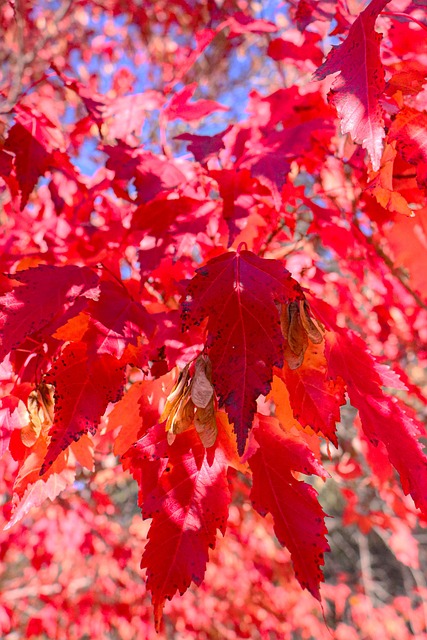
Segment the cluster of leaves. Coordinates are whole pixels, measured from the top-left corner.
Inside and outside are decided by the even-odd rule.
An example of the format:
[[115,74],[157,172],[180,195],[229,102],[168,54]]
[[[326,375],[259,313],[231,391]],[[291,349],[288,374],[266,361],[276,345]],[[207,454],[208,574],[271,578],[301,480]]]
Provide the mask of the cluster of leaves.
[[[129,495],[129,479],[116,468],[107,468],[68,492],[67,499],[44,503],[38,511],[36,520],[26,519],[9,531],[0,532],[0,631],[5,640],[21,637],[32,639],[55,637],[59,640],[78,640],[83,637],[97,638],[147,640],[158,638],[151,620],[150,599],[141,581],[139,568],[141,547],[146,541],[148,523],[141,520]],[[211,556],[204,582],[198,589],[192,586],[183,597],[166,604],[164,616],[164,637],[172,640],[176,637],[235,640],[239,638],[291,640],[297,637],[324,640],[331,638],[318,603],[306,592],[302,592],[294,577],[289,553],[276,545],[271,520],[262,519],[247,503],[248,487],[235,476],[232,488],[238,499],[230,508],[226,537]],[[335,553],[329,557],[327,572],[341,572],[341,582],[335,585],[329,584],[322,587],[323,611],[326,621],[338,640],[356,640],[361,637],[371,638],[381,629],[385,640],[424,639],[425,619],[421,599],[425,594],[425,588],[408,589],[408,579],[387,605],[375,606],[371,597],[351,587],[355,577],[354,566],[346,567]],[[3,459],[1,465],[1,487],[4,492],[12,490],[14,465]],[[345,550],[350,556],[356,551],[349,536]],[[6,504],[2,510],[2,522],[10,516],[10,507]],[[388,558],[386,574],[398,566]],[[379,580],[377,585],[387,587],[387,583]]]
[[[363,2],[290,1],[269,20],[256,14],[250,3],[119,2],[62,3],[56,13],[28,0],[1,8],[0,23],[11,49],[0,88],[4,97],[0,159],[2,226],[0,263],[1,395],[0,452],[16,463],[9,529],[47,498],[54,499],[86,470],[98,468],[106,452],[98,435],[113,437],[113,452],[139,484],[138,502],[143,518],[152,520],[142,558],[158,627],[166,600],[203,581],[210,549],[215,547],[218,530],[225,534],[233,492],[229,479],[240,473],[253,480],[249,500],[260,515],[272,514],[277,540],[288,549],[299,583],[319,600],[327,531],[317,492],[319,481],[333,474],[347,503],[346,518],[366,532],[373,526],[407,533],[427,516],[427,459],[420,441],[425,400],[422,371],[427,359],[425,263],[427,212],[425,18],[418,3],[407,0],[372,0],[365,8]],[[260,91],[251,86],[245,114],[228,105],[243,87],[220,88],[222,71],[234,75],[243,49],[252,61],[251,74],[256,74],[256,60],[262,59],[272,78]],[[341,409],[348,401],[358,411],[354,431],[337,432]],[[381,519],[362,498],[357,486],[363,481],[387,507]],[[322,63],[328,35],[340,38]],[[87,70],[112,68],[111,80]],[[117,63],[123,51],[129,61],[125,68]]]

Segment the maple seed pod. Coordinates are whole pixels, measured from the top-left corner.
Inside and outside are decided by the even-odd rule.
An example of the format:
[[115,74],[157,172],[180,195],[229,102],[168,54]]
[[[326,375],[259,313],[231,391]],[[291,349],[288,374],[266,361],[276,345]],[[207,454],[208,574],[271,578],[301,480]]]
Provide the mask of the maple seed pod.
[[167,431],[175,435],[176,434],[181,433],[190,427],[193,421],[195,408],[190,395],[190,390],[188,387],[187,389],[170,414],[167,421],[166,426]]
[[199,356],[196,360],[194,367],[194,372],[191,376],[189,363],[180,373],[177,382],[168,396],[164,410],[160,418],[160,422],[166,421],[167,440],[170,445],[174,442],[176,435],[188,429],[194,424],[203,445],[207,448],[214,444],[217,434],[217,425],[215,417],[215,403],[214,389],[212,383],[212,366],[208,356]]
[[307,301],[302,299],[297,301],[293,301],[286,305],[281,304],[280,319],[282,333],[286,341],[284,352],[284,356],[290,369],[296,369],[302,364],[309,340],[314,344],[320,344],[323,339],[321,331],[309,314],[310,310]]
[[207,356],[199,356],[196,361],[195,366],[195,372],[191,384],[191,398],[195,406],[202,409],[206,408],[212,399],[213,399],[214,389],[211,383],[211,374],[212,368],[210,360]]
[[27,402],[27,406],[30,422],[21,429],[21,440],[25,446],[30,447],[34,445],[43,429],[48,431],[53,423],[54,413],[54,386],[41,383],[35,390],[30,393]]
[[[314,344],[320,344],[323,340],[323,336],[321,332],[318,327],[310,316],[310,309],[308,304],[306,300],[300,300],[299,305],[300,315],[302,324],[310,340]],[[319,323],[322,329],[323,329],[322,325]]]
[[214,395],[214,389],[212,383],[212,367],[210,359],[206,356],[199,356],[195,364],[195,371],[191,386],[191,397],[196,407],[194,419],[194,425],[205,448],[211,447],[215,442],[218,430],[215,416]]
[[159,419],[160,423],[167,419],[179,401],[186,387],[189,375],[189,363],[184,368],[179,374],[177,381],[171,391],[167,397],[165,406],[162,414]]
[[197,408],[194,419],[194,424],[197,432],[204,447],[207,448],[211,447],[215,443],[218,429],[215,416],[213,397],[212,400],[206,408]]

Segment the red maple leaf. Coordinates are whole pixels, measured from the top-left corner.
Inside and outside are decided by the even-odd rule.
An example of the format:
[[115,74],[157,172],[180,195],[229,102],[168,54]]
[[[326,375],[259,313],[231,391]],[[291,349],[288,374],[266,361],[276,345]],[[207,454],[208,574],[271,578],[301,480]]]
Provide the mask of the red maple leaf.
[[310,342],[304,357],[303,365],[292,370],[286,362],[279,374],[286,386],[289,393],[289,398],[295,418],[304,426],[308,425],[315,431],[321,433],[337,445],[336,424],[340,419],[340,408],[345,402],[345,384],[341,379],[335,380],[330,376],[325,358],[322,352],[321,345],[314,345]]
[[277,304],[301,296],[298,285],[279,261],[263,259],[246,250],[235,253],[227,253],[211,260],[199,270],[187,288],[187,299],[183,304],[183,321],[184,329],[190,325],[199,323],[208,316],[208,338],[207,345],[213,368],[213,382],[221,404],[225,407],[236,433],[239,453],[243,454],[247,437],[256,408],[256,400],[260,394],[268,394],[271,384],[273,366],[281,366],[283,362],[283,337],[280,330]]
[[151,337],[155,329],[155,321],[140,303],[132,299],[125,286],[111,281],[101,281],[100,286],[100,295],[98,301],[91,301],[88,310],[90,317],[88,331],[83,339],[88,341],[89,351],[99,354],[111,354],[120,360],[128,344],[137,345],[137,340],[140,335]]
[[325,479],[328,474],[316,460],[313,454],[304,441],[282,430],[275,418],[266,417],[258,414],[254,434],[259,447],[249,461],[253,474],[253,485],[251,497],[254,508],[263,516],[270,512],[274,520],[274,529],[280,543],[289,549],[295,569],[295,574],[302,587],[307,589],[320,601],[319,584],[323,579],[322,568],[324,552],[330,550],[325,536],[326,530],[323,511],[317,500],[317,492],[308,484],[295,478],[293,471],[318,475]]
[[76,315],[87,305],[88,299],[97,295],[98,276],[90,268],[71,265],[64,266],[40,265],[34,268],[18,272],[12,278],[22,284],[11,291],[0,298],[0,319],[2,335],[2,343],[0,349],[0,360],[10,351],[18,347],[27,336],[37,332],[48,326],[48,334],[54,332],[56,328],[65,323],[69,317]]
[[[218,448],[205,450],[194,429],[178,436],[174,444],[168,448],[169,460],[158,481],[149,491],[143,486],[141,505],[144,517],[153,517],[141,565],[147,568],[147,587],[152,593],[156,624],[159,624],[165,598],[170,598],[177,592],[184,593],[192,581],[199,585],[203,579],[208,559],[208,551],[215,546],[217,529],[225,533],[230,497],[227,478],[227,464],[222,450]],[[154,457],[159,455],[158,435],[166,445],[166,435],[163,426],[152,430],[155,442],[143,438],[136,446],[140,456],[146,455],[146,447],[155,448]]]
[[109,402],[115,402],[119,400],[123,392],[124,380],[124,373],[114,356],[103,354],[94,359],[89,359],[86,345],[82,343],[75,344],[71,343],[65,347],[62,353],[45,377],[45,382],[55,385],[55,406],[54,421],[49,433],[51,439],[45,459],[39,475],[44,473],[55,460],[61,451],[67,448],[73,441],[77,441],[83,434],[88,433],[94,434]]
[[340,72],[333,84],[329,99],[337,109],[341,122],[342,133],[350,133],[353,139],[367,149],[374,171],[379,169],[383,147],[384,127],[381,108],[378,100],[385,87],[384,71],[380,58],[380,44],[382,37],[374,28],[377,17],[390,0],[373,0],[353,23],[344,42],[333,47],[326,60],[315,73],[315,78],[320,80],[333,73]]
[[390,462],[399,473],[403,489],[406,494],[410,493],[417,507],[427,514],[427,498],[425,490],[427,483],[427,458],[418,439],[420,432],[413,420],[405,413],[398,403],[397,398],[385,394],[380,386],[390,384],[390,371],[384,380],[378,365],[370,354],[366,352],[366,348],[362,340],[352,332],[342,333],[327,335],[327,358],[331,374],[342,377],[347,384],[347,391],[352,405],[359,410],[362,427],[366,435],[374,445],[381,441],[385,446]]
[[427,140],[426,136],[427,120],[427,113],[419,111],[410,107],[406,106],[397,114],[390,128],[389,141],[397,140],[397,149],[403,158],[408,162],[417,167],[417,179],[420,185],[427,189]]
[[29,197],[40,176],[44,175],[49,167],[53,151],[63,149],[64,141],[61,133],[55,125],[43,114],[37,110],[23,105],[16,105],[15,110],[15,124],[11,129],[5,145],[5,149],[14,153],[15,157],[16,176],[21,190],[21,211],[25,206]]
[[182,119],[188,122],[199,120],[216,111],[228,111],[228,107],[222,105],[212,100],[202,99],[190,102],[197,88],[197,83],[192,83],[174,94],[170,101],[163,111],[168,120]]

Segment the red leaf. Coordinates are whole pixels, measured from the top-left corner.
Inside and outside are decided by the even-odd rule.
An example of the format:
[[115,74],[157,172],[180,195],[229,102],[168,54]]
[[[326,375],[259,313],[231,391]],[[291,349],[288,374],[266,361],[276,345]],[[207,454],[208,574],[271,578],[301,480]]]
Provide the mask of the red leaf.
[[333,380],[329,374],[326,361],[322,351],[321,345],[314,345],[310,342],[304,357],[303,365],[295,369],[290,369],[286,362],[279,374],[288,389],[290,402],[295,418],[304,426],[309,425],[314,431],[319,432],[330,439],[337,447],[336,424],[340,419],[340,408],[345,402],[345,386],[342,379]]
[[401,409],[396,398],[384,394],[381,388],[381,384],[387,384],[388,371],[384,382],[373,357],[367,353],[363,341],[356,335],[349,332],[345,334],[328,334],[327,347],[327,357],[331,373],[344,379],[347,384],[348,395],[353,406],[359,410],[362,427],[366,435],[373,444],[381,442],[385,445],[390,462],[399,473],[403,489],[406,494],[410,493],[417,507],[427,514],[427,495],[425,489],[427,485],[427,458],[418,439],[419,431],[411,418]]
[[64,143],[61,133],[47,117],[36,109],[32,109],[24,105],[16,105],[15,110],[15,124],[10,131],[4,148],[15,153],[16,176],[21,190],[21,211],[25,206],[29,197],[40,176],[44,175],[49,166],[52,150],[64,147]]
[[267,53],[273,60],[293,60],[302,61],[311,60],[316,66],[322,62],[322,54],[320,49],[317,45],[321,39],[319,35],[306,30],[305,34],[304,43],[300,46],[290,41],[279,38],[270,41],[268,48]]
[[247,15],[242,12],[236,12],[226,20],[225,24],[230,26],[230,32],[228,37],[231,38],[244,34],[251,33],[268,33],[277,32],[277,26],[273,23],[263,19],[255,19],[251,16]]
[[208,316],[208,348],[213,367],[213,382],[221,404],[225,406],[236,433],[239,453],[243,454],[248,433],[251,427],[258,396],[270,392],[273,366],[281,367],[283,363],[283,337],[280,330],[278,310],[275,303],[287,301],[301,295],[297,284],[279,261],[262,259],[247,250],[239,253],[227,253],[213,259],[197,271],[187,290],[187,301],[183,303],[183,318],[184,328],[199,323]]
[[379,170],[383,147],[384,127],[381,108],[378,100],[385,87],[384,71],[380,58],[380,43],[383,36],[374,30],[377,17],[390,0],[373,0],[366,9],[360,14],[351,27],[345,41],[339,45],[333,47],[326,60],[316,72],[314,77],[320,80],[333,73],[340,72],[333,84],[329,99],[337,109],[341,122],[342,133],[350,133],[353,139],[367,149],[374,170]]
[[155,321],[141,304],[132,299],[124,285],[109,281],[102,281],[100,285],[100,295],[99,300],[89,303],[89,310],[91,317],[89,332],[87,336],[90,345],[89,350],[95,350],[95,354],[111,354],[120,360],[128,344],[137,345],[137,338],[143,334],[150,338],[155,330]]
[[49,265],[40,266],[13,274],[13,279],[23,284],[0,298],[1,311],[0,320],[3,337],[0,352],[0,360],[11,350],[19,346],[27,336],[41,330],[45,326],[49,324],[49,331],[53,332],[58,327],[64,324],[69,316],[78,314],[87,304],[87,298],[91,298],[96,294],[94,290],[97,285],[98,277],[90,268],[71,265],[61,267]]
[[45,381],[55,385],[55,408],[54,421],[49,433],[51,439],[48,449],[40,474],[41,476],[54,461],[62,450],[66,449],[72,441],[76,441],[85,433],[94,434],[109,402],[116,402],[122,394],[124,382],[124,373],[113,356],[107,355],[102,355],[95,359],[88,360],[86,345],[79,343],[66,346],[60,357],[46,376]]
[[241,224],[250,214],[252,209],[257,203],[254,193],[255,189],[255,181],[251,176],[249,170],[245,169],[237,171],[235,169],[212,170],[209,175],[218,183],[220,195],[223,201],[223,217],[227,224],[230,234],[229,244],[232,243],[241,230]]
[[164,425],[157,424],[152,427],[134,444],[129,449],[122,457],[123,469],[129,469],[137,483],[139,488],[138,497],[138,504],[143,512],[143,517],[150,517],[150,515],[145,515],[144,508],[145,497],[155,490],[159,482],[160,477],[167,466],[168,447],[166,433]]
[[188,122],[199,120],[216,111],[227,111],[230,109],[212,100],[201,99],[194,102],[190,101],[197,87],[197,83],[192,83],[174,94],[169,103],[163,111],[168,120],[172,120],[181,119]]
[[397,148],[401,156],[408,162],[417,167],[417,179],[420,185],[427,188],[427,138],[426,134],[427,124],[427,113],[418,111],[410,107],[404,107],[397,115],[392,124],[389,135],[389,141],[397,140]]
[[165,396],[173,384],[172,375],[168,374],[156,380],[144,380],[135,382],[115,405],[108,417],[108,430],[122,428],[114,443],[114,453],[119,456],[125,453],[145,431],[155,425],[161,416],[160,404],[164,402]]
[[224,141],[224,137],[231,127],[228,127],[227,129],[215,135],[211,136],[186,133],[181,134],[175,137],[176,140],[183,140],[189,142],[188,149],[194,156],[197,162],[204,164],[210,158],[217,155],[221,149],[223,149],[225,145]]
[[276,419],[258,415],[258,424],[254,430],[259,447],[249,461],[253,474],[253,485],[251,497],[254,508],[263,516],[270,512],[274,520],[274,529],[280,543],[288,548],[291,554],[296,576],[302,587],[307,589],[320,601],[319,583],[323,581],[323,575],[320,566],[324,564],[324,552],[330,550],[325,535],[327,531],[324,522],[324,513],[317,500],[317,493],[313,487],[301,481],[296,480],[292,472],[297,471],[306,474],[315,474],[324,478],[328,475],[314,457],[307,445],[296,437],[282,431]]
[[142,558],[142,567],[147,567],[147,587],[152,593],[156,622],[158,626],[165,598],[170,598],[178,591],[183,594],[192,581],[199,585],[202,581],[205,572],[209,548],[214,548],[217,529],[224,533],[226,526],[230,496],[227,479],[227,466],[222,452],[219,448],[205,450],[194,430],[179,435],[169,451],[169,464],[161,475],[158,485],[144,498],[143,509],[144,517],[153,517],[148,536],[148,542]]

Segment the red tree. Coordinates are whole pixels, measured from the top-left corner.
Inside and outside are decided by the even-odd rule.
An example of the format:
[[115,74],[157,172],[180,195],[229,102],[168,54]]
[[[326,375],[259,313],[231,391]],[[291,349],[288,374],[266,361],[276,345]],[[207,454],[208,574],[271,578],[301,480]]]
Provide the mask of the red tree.
[[[221,575],[167,608],[166,634],[184,629],[198,637],[329,637],[315,598],[323,603],[323,614],[338,638],[375,637],[382,616],[390,622],[389,638],[425,637],[425,588],[416,547],[427,513],[427,459],[420,439],[424,436],[427,297],[425,278],[427,238],[426,19],[421,0],[292,0],[267,6],[242,0],[149,2],[117,0],[51,3],[15,0],[0,8],[2,36],[0,183],[2,207],[1,300],[1,447],[7,533],[3,533],[4,599],[0,603],[0,626],[6,634],[17,625],[32,637],[150,637],[152,628],[137,567],[140,555],[159,630],[165,601],[202,582],[219,532],[226,537],[211,557]],[[408,569],[402,590],[378,597],[372,533],[377,541]],[[329,533],[334,555],[345,526],[353,532],[360,571],[342,560],[327,570],[328,583],[322,590],[324,555],[329,549],[325,511],[339,518]],[[11,601],[38,598],[29,613],[16,611]],[[35,583],[30,592],[11,568],[15,562]],[[138,521],[128,500],[136,501],[149,528]],[[213,594],[231,599],[222,615]],[[235,584],[237,572],[247,574],[251,587]],[[290,562],[300,585],[312,595],[302,596],[291,576]],[[272,529],[286,552],[269,546]],[[257,559],[257,539],[267,546],[263,560]],[[138,483],[138,496],[130,494],[129,473]],[[64,543],[74,554],[60,560]],[[241,566],[226,569],[240,553]]]

